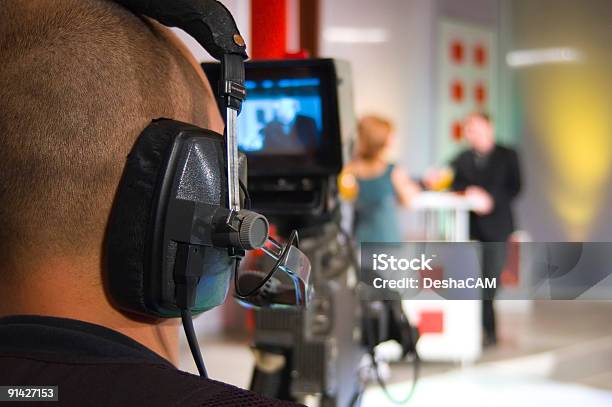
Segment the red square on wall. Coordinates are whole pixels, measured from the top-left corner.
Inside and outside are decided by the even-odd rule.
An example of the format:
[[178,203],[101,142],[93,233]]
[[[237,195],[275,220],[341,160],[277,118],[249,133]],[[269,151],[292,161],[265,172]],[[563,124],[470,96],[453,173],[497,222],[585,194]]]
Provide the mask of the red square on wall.
[[444,333],[444,315],[443,311],[421,311],[420,316],[418,328],[421,335],[428,333]]
[[463,63],[465,51],[464,49],[464,45],[461,41],[457,40],[455,40],[450,43],[450,59],[453,63],[458,65]]
[[483,67],[486,66],[487,62],[487,52],[486,48],[482,45],[477,45],[474,50],[474,61],[475,65],[479,67]]

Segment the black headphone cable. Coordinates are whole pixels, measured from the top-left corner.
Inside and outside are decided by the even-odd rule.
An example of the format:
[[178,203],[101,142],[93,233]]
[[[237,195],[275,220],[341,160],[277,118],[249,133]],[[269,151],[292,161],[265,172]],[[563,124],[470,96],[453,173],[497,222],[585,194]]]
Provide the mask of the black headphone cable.
[[199,373],[201,377],[208,377],[194,328],[191,310],[195,304],[197,286],[203,273],[203,267],[189,267],[188,257],[198,253],[199,248],[185,243],[179,243],[177,247],[174,272],[175,292],[175,304],[180,309],[182,322],[185,334],[194,360]]
[[192,314],[190,309],[181,309],[181,318],[185,333],[189,346],[191,352],[193,356],[197,369],[201,377],[207,378],[208,376],[203,360],[195,332],[193,324]]

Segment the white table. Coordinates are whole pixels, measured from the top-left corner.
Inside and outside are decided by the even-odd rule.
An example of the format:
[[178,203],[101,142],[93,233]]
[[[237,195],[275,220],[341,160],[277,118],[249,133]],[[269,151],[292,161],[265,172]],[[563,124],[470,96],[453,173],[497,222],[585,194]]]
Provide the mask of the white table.
[[425,240],[462,241],[469,241],[469,212],[476,207],[476,202],[469,198],[453,192],[422,192],[413,199],[411,203],[411,208],[416,211],[422,211],[425,218]]
[[[403,301],[403,307],[412,321],[418,325],[421,317],[426,312],[437,312],[443,314],[444,327],[443,332],[434,334],[424,334],[418,344],[418,350],[422,360],[433,361],[448,361],[469,364],[475,362],[480,356],[482,352],[481,303],[477,300],[445,300],[432,293],[422,292],[415,300]],[[476,207],[476,202],[464,196],[450,192],[423,192],[413,199],[410,207],[415,211],[423,212],[424,218],[424,240],[439,241],[469,241],[469,211]]]

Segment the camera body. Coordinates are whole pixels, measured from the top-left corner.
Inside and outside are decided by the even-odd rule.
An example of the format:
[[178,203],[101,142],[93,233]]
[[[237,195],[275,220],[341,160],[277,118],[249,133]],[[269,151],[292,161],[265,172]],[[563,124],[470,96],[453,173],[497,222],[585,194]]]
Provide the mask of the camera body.
[[[364,306],[358,295],[356,258],[351,248],[352,242],[340,230],[340,201],[336,181],[352,146],[356,131],[350,64],[343,61],[328,59],[306,59],[301,60],[257,61],[245,63],[247,97],[238,120],[239,137],[238,146],[248,159],[248,189],[253,210],[265,215],[276,228],[278,235],[286,237],[288,230],[297,229],[301,235],[300,248],[310,260],[312,267],[310,282],[314,293],[308,308],[262,308],[257,310],[254,343],[257,361],[251,385],[252,390],[271,397],[307,402],[314,396],[322,406],[347,406],[361,385],[359,375],[355,374],[362,359],[378,342],[393,338],[388,311],[374,311]],[[202,66],[211,82],[216,81],[219,74],[219,64],[206,63]],[[370,343],[365,336],[366,328],[374,330],[376,343]],[[271,370],[267,360],[283,360]]]
[[[272,397],[304,401],[310,396],[317,394],[322,405],[346,405],[360,382],[354,372],[365,352],[360,333],[361,319],[360,309],[354,286],[349,281],[356,281],[355,272],[337,224],[340,213],[340,202],[337,189],[337,177],[341,171],[356,128],[353,106],[351,73],[349,63],[330,59],[306,59],[300,60],[262,61],[247,62],[245,66],[247,95],[238,122],[240,151],[246,155],[249,163],[248,189],[253,209],[266,216],[282,237],[290,229],[297,229],[301,235],[300,246],[312,263],[311,282],[314,293],[309,308],[260,309],[256,312],[255,347],[259,353],[281,357],[284,361],[282,367],[272,373],[261,366],[256,366],[251,386],[252,390]],[[218,64],[202,64],[211,83],[217,79],[219,68]]]

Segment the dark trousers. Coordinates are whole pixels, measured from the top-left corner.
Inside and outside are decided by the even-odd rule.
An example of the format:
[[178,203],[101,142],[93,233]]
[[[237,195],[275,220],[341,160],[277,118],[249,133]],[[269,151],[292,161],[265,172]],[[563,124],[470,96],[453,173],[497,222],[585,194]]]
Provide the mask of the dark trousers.
[[[483,242],[482,247],[482,275],[486,278],[497,278],[497,284],[501,284],[500,277],[506,261],[506,243],[492,242]],[[494,307],[493,301],[496,293],[496,288],[484,288],[482,294],[482,322],[485,335],[489,338],[496,338],[496,327]]]

